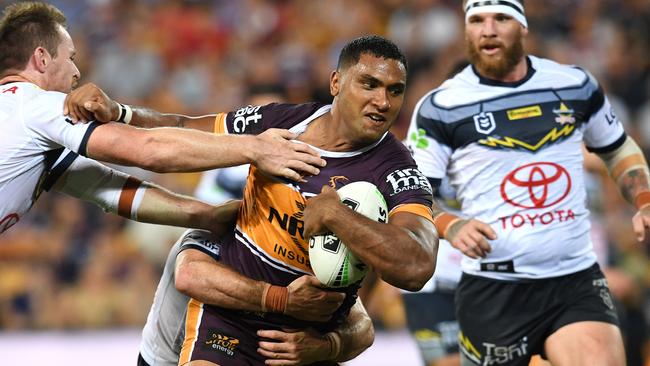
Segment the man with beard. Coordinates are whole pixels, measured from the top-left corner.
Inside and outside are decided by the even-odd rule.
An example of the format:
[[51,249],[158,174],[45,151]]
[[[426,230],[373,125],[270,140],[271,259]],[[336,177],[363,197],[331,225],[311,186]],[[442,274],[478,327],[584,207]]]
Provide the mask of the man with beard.
[[434,221],[441,235],[464,254],[462,263],[463,275],[456,294],[456,309],[461,331],[459,337],[463,365],[527,365],[532,354],[540,353],[554,365],[625,365],[622,339],[607,282],[597,264],[589,234],[590,226],[584,186],[582,144],[602,158],[624,197],[638,209],[631,223],[639,240],[643,240],[650,221],[650,184],[647,164],[639,147],[625,132],[598,82],[585,70],[525,54],[522,40],[528,32],[523,2],[516,0],[466,0],[464,4],[467,48],[471,65],[423,97],[416,106],[409,133],[409,143],[421,171],[437,186],[443,177],[447,176],[461,203],[462,218],[446,213],[434,213]]

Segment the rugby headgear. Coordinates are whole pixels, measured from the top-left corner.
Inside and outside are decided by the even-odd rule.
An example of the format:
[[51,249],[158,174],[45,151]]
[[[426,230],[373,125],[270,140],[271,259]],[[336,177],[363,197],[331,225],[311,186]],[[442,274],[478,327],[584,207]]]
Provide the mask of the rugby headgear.
[[511,16],[527,28],[528,26],[523,5],[523,1],[513,0],[467,0],[465,6],[465,22],[467,22],[472,15],[480,13],[501,13]]

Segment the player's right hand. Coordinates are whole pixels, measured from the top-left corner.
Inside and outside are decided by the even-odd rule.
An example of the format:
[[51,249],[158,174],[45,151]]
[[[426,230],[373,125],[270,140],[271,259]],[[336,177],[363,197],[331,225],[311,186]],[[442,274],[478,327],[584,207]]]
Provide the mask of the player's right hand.
[[341,305],[345,297],[345,293],[324,290],[319,280],[313,276],[305,275],[296,279],[287,286],[288,290],[288,297],[285,314],[301,320],[324,322],[330,320],[333,314]]
[[480,258],[484,258],[492,249],[486,239],[495,240],[497,236],[494,230],[490,226],[483,222],[475,219],[461,219],[451,224],[445,235],[445,239],[449,241],[453,247],[459,250],[464,254],[474,259]]
[[87,122],[93,120],[104,123],[116,120],[119,116],[119,108],[118,104],[107,96],[99,87],[92,83],[87,83],[68,94],[64,102],[64,109],[63,114],[69,116],[73,121]]
[[297,135],[286,130],[278,129],[269,129],[256,136],[257,140],[253,147],[253,164],[257,166],[260,170],[272,175],[285,177],[297,181],[304,181],[304,176],[308,176],[317,175],[326,164],[325,160],[321,158],[318,152],[306,144],[291,140],[296,138]]

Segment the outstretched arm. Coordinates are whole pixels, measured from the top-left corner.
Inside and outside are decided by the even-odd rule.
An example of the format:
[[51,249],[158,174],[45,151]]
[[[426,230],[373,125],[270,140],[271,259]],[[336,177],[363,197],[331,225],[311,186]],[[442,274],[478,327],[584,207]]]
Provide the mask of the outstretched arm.
[[[239,207],[240,201],[232,201],[222,205],[214,206],[189,197],[177,194],[149,182],[144,182],[92,160],[69,151],[54,168],[46,180],[53,179],[52,189],[98,205],[107,212],[114,213],[127,218],[142,222],[187,227],[206,229],[218,234],[232,228],[235,216]],[[63,171],[60,177],[52,176],[58,171]]]
[[406,212],[397,212],[390,217],[389,223],[379,223],[355,212],[341,202],[336,191],[325,185],[320,195],[308,199],[304,214],[305,218],[305,233],[307,237],[332,231],[359,259],[372,268],[387,282],[397,287],[408,290],[419,290],[432,275],[435,268],[438,238],[432,222],[418,215]]
[[372,345],[374,338],[374,329],[371,320],[361,302],[358,298],[344,323],[332,332],[322,334],[312,329],[279,331],[275,330],[261,330],[257,332],[258,336],[265,339],[259,342],[258,352],[266,358],[265,365],[303,365],[321,361],[332,361],[341,362],[351,360]]
[[202,302],[227,308],[261,312],[283,313],[299,319],[311,321],[326,321],[330,319],[333,313],[341,304],[345,296],[343,293],[326,291],[318,287],[320,283],[314,276],[303,276],[295,280],[286,287],[274,286],[268,283],[251,279],[216,261],[208,255],[196,249],[185,249],[177,256],[175,272],[175,280],[176,288],[181,292]]
[[646,229],[650,226],[650,176],[647,163],[642,151],[631,137],[627,136],[625,142],[614,151],[607,153],[599,154],[605,163],[610,174],[618,185],[622,195],[628,202],[635,205],[638,210],[633,219],[633,228],[639,241],[644,241]]

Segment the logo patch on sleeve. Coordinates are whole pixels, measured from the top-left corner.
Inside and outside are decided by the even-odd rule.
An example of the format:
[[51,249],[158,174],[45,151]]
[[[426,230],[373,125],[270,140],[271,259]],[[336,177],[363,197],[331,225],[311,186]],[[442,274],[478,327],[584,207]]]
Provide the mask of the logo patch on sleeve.
[[390,196],[409,190],[416,190],[420,189],[424,190],[430,194],[432,194],[432,188],[427,178],[416,168],[408,168],[394,171],[387,176],[386,181],[391,184],[391,189]]

